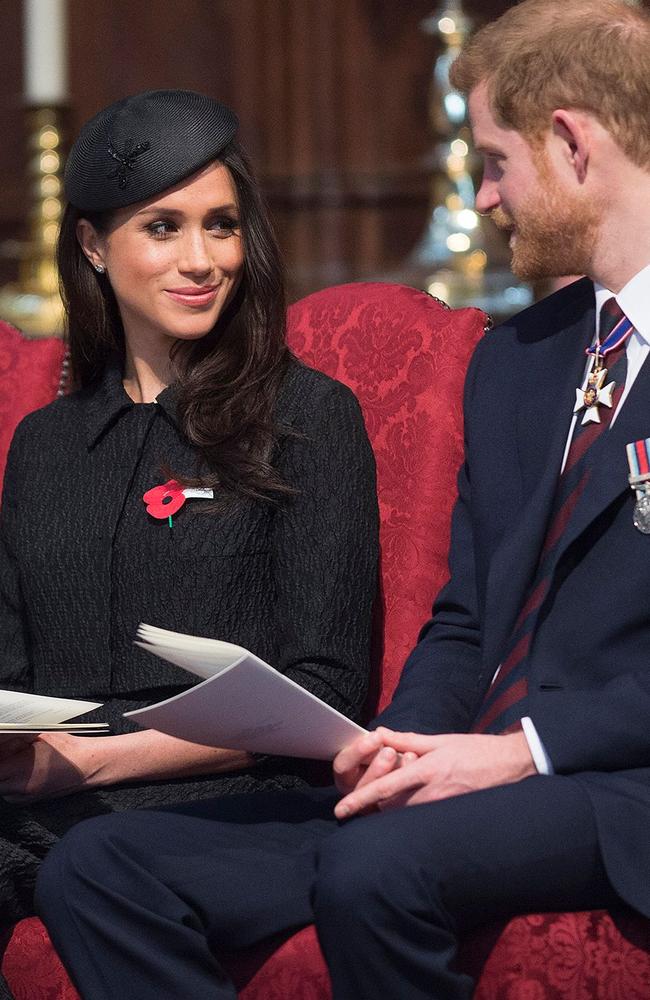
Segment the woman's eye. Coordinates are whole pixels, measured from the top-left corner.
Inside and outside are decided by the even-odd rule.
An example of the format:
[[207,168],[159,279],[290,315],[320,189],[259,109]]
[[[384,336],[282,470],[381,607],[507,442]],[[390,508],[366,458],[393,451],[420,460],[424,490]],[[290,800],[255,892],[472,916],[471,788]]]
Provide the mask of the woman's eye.
[[210,223],[210,230],[219,238],[226,238],[232,235],[238,230],[240,225],[238,220],[230,217],[221,217]]
[[148,233],[153,237],[159,239],[163,239],[175,230],[173,224],[167,221],[160,220],[149,224],[147,228]]

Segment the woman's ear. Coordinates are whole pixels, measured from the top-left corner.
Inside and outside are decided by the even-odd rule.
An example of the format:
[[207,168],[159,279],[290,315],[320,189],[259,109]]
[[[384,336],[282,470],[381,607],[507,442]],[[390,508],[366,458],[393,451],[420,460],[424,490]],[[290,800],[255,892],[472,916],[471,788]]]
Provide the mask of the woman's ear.
[[104,244],[95,228],[87,219],[82,218],[77,222],[76,231],[77,239],[83,251],[89,262],[98,273],[104,273],[106,269],[104,257]]

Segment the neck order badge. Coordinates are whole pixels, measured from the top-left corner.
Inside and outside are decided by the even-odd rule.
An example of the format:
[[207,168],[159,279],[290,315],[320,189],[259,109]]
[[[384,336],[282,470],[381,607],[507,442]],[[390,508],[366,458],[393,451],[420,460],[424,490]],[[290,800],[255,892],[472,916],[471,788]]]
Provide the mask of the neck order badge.
[[574,407],[574,413],[585,410],[581,423],[600,422],[599,406],[612,407],[616,382],[612,381],[605,385],[609,369],[604,367],[604,360],[608,354],[622,347],[634,328],[632,323],[624,314],[613,297],[604,303],[601,311],[600,328],[595,344],[587,350],[587,354],[594,358],[585,389],[580,388],[576,389],[576,403]]

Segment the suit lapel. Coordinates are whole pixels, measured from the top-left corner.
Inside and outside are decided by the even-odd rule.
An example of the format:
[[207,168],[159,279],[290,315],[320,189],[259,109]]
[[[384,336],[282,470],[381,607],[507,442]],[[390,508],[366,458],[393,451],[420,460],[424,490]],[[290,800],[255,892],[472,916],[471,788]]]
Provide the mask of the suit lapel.
[[620,494],[629,490],[627,461],[625,447],[627,443],[650,436],[650,367],[647,357],[613,425],[600,436],[591,449],[591,472],[588,484],[576,507],[561,540],[557,555],[559,560],[568,547]]
[[[576,389],[582,379],[586,361],[584,351],[594,336],[594,305],[593,286],[589,282],[584,297],[556,316],[553,325],[561,331],[529,345],[527,363],[531,376],[531,389],[525,393],[519,413],[517,438],[522,479],[526,493],[524,505],[510,533],[495,552],[491,561],[486,590],[486,606],[483,648],[486,663],[491,670],[498,665],[501,651],[511,634],[535,573],[546,530],[568,434]],[[558,414],[553,426],[549,427],[550,412]]]

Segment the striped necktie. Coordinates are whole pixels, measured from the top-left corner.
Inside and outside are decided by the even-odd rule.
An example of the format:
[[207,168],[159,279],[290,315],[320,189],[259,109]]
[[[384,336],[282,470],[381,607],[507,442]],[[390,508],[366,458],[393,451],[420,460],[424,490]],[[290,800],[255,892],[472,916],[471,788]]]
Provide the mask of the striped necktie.
[[[582,414],[578,413],[566,461],[558,481],[545,538],[540,555],[536,574],[516,623],[501,664],[482,703],[471,732],[506,733],[520,729],[520,719],[525,715],[528,693],[527,658],[540,610],[549,589],[562,537],[578,501],[588,482],[591,470],[591,447],[610,423],[624,389],[627,371],[626,338],[605,356],[608,383],[615,382],[611,407],[599,406],[600,422],[582,423]],[[599,343],[604,344],[608,336],[621,324],[629,325],[615,299],[611,298],[602,306],[599,325]]]

